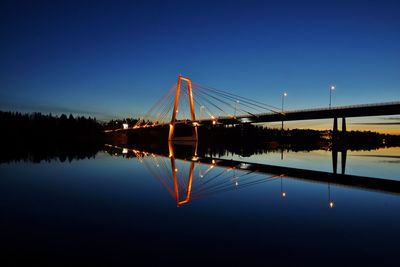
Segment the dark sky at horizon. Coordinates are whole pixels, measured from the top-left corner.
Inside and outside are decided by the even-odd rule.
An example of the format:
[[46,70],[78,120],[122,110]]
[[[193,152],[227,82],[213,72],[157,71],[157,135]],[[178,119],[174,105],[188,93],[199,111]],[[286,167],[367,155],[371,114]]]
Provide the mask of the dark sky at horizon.
[[183,74],[200,83],[279,106],[282,92],[287,90],[290,94],[285,101],[287,109],[309,108],[327,106],[329,99],[329,84],[335,84],[337,88],[333,95],[333,105],[341,105],[393,101],[400,100],[400,2],[396,1],[17,1],[1,1],[0,8],[0,110],[11,110],[74,113],[92,115],[101,119],[136,116],[146,112],[176,81],[178,74]]

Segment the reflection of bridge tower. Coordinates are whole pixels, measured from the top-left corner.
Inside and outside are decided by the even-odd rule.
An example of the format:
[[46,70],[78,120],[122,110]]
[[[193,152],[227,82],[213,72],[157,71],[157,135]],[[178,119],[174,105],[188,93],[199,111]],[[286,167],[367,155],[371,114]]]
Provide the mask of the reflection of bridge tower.
[[168,157],[146,152],[142,152],[133,150],[140,163],[144,165],[151,173],[156,178],[160,181],[165,188],[175,200],[178,207],[188,203],[192,200],[209,196],[215,194],[243,188],[277,179],[281,175],[267,175],[254,172],[254,170],[248,170],[248,165],[244,163],[236,163],[231,166],[218,167],[219,160],[209,158],[201,160],[197,155],[197,142],[168,142]]
[[197,141],[198,139],[197,126],[193,126],[192,133],[192,135],[187,137],[175,137],[175,132],[176,120],[180,95],[181,88],[181,84],[183,81],[187,83],[187,87],[188,91],[189,101],[191,117],[192,122],[195,122],[196,118],[195,117],[195,113],[193,96],[193,92],[191,80],[180,75],[179,74],[178,81],[176,87],[174,104],[173,108],[171,121],[169,127],[169,133],[168,140],[171,141]]
[[[169,156],[171,163],[171,168],[173,181],[174,191],[176,199],[177,206],[179,206],[188,203],[190,200],[191,192],[192,190],[193,174],[195,166],[195,162],[193,161],[190,162],[190,165],[188,179],[186,192],[186,196],[184,200],[180,200],[179,189],[178,179],[177,174],[178,168],[177,170],[176,165],[174,151],[174,144],[171,142],[169,142]],[[196,156],[197,152],[197,141],[194,148],[194,153]]]

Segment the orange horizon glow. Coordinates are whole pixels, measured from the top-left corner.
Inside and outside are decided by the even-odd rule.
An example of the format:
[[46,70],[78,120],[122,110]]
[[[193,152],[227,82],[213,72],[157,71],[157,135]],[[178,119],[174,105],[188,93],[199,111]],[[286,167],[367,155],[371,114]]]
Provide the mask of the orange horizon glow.
[[[400,135],[400,124],[381,124],[389,121],[387,119],[392,117],[385,116],[387,117],[355,118],[346,118],[346,125],[347,131],[367,131],[376,132],[382,134]],[[288,121],[284,122],[284,129],[308,129],[324,131],[333,129],[333,119],[324,119],[320,120],[294,121]],[[270,123],[266,123],[258,124],[270,128],[281,128],[281,122],[272,122]],[[338,127],[341,131],[341,126],[342,120],[338,117]],[[393,118],[397,120],[399,118],[399,123],[400,123],[400,117],[395,117]]]

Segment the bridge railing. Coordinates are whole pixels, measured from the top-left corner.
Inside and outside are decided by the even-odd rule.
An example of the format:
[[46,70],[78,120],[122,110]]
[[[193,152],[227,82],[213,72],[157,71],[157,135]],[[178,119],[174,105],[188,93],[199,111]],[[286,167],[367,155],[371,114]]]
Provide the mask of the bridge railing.
[[[360,108],[375,107],[393,105],[400,105],[400,101],[392,101],[390,102],[373,103],[367,104],[351,105],[331,107],[323,108],[301,109],[284,111],[284,114],[297,113],[304,112],[323,111],[336,110],[356,108]],[[254,116],[246,115],[241,115],[237,116],[221,116],[217,118],[204,119],[197,119],[198,122],[204,121],[223,120],[236,118],[234,119],[243,119],[250,118],[254,117]],[[278,113],[269,112],[265,113],[260,113],[256,114],[255,113],[255,117],[273,115]],[[168,125],[168,123],[156,123],[152,125],[146,125],[145,127],[159,126]],[[179,123],[190,123],[190,119],[186,121],[180,120],[176,122]]]
[[[338,106],[329,108],[329,107],[325,108],[321,108],[303,109],[292,110],[284,111],[284,114],[293,113],[305,112],[320,111],[339,110],[344,109],[355,108],[374,107],[392,105],[400,105],[400,101],[393,101],[389,102],[385,102],[377,103],[366,104],[354,105]],[[255,114],[258,116],[273,115],[277,113],[268,112],[266,113],[261,113]],[[236,117],[239,119],[242,118],[248,118],[251,116],[242,116],[244,115]],[[230,117],[219,117],[222,119],[227,119]]]

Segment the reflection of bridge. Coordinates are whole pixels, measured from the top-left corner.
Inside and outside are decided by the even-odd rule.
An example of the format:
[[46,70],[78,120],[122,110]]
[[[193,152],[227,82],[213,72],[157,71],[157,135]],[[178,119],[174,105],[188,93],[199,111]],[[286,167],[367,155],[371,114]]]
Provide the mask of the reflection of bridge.
[[[152,175],[158,179],[166,189],[176,200],[178,206],[188,203],[190,200],[206,196],[231,190],[234,190],[261,183],[278,179],[292,179],[299,179],[307,181],[336,185],[368,190],[378,191],[389,193],[400,194],[400,181],[351,175],[340,174],[294,168],[227,160],[215,158],[197,156],[195,142],[190,152],[186,149],[182,152],[175,153],[174,144],[169,141],[169,156],[154,153],[115,147],[125,154],[130,153],[134,153],[141,163],[145,165]],[[281,193],[282,197],[286,197],[286,192],[281,188]],[[329,197],[329,206],[333,208],[333,202]]]
[[[165,126],[169,127],[169,135],[168,140],[198,140],[197,126],[202,125],[213,125],[217,124],[230,125],[248,123],[254,123],[303,120],[322,119],[334,119],[333,126],[333,131],[335,134],[338,130],[337,118],[342,118],[342,131],[346,132],[346,118],[351,117],[359,117],[400,114],[400,102],[395,102],[325,108],[288,111],[284,111],[283,106],[279,109],[275,107],[258,101],[194,83],[188,78],[179,75],[177,84],[172,87],[164,97],[157,102],[142,119],[137,122],[133,129]],[[179,124],[192,125],[191,135],[182,137],[175,136],[175,127]],[[181,94],[185,96],[181,100]]]

